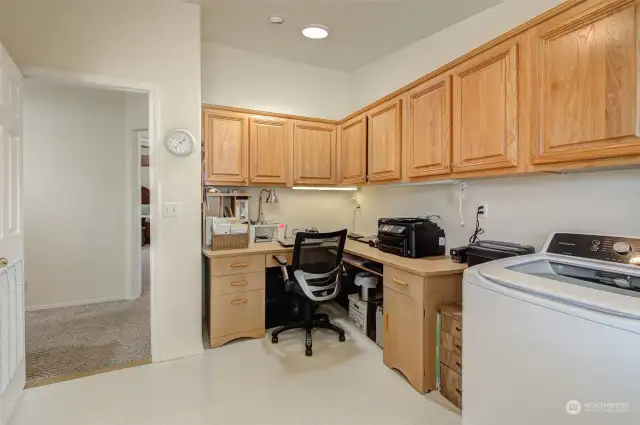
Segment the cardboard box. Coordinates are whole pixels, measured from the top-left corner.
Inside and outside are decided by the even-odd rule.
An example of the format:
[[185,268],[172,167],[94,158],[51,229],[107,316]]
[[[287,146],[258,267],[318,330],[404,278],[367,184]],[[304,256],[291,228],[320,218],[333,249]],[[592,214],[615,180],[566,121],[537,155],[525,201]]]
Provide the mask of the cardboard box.
[[354,324],[361,332],[367,334],[368,328],[368,319],[369,302],[361,301],[359,294],[355,293],[348,296],[349,304],[349,313],[348,317],[350,322]]

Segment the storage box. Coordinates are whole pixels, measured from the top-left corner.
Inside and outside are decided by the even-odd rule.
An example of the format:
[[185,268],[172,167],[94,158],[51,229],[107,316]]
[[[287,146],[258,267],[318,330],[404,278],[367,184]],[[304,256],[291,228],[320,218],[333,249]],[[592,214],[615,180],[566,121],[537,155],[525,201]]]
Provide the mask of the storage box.
[[348,296],[349,302],[349,321],[355,325],[360,331],[366,334],[368,329],[367,324],[368,311],[369,303],[361,300],[359,294],[352,294]]
[[384,319],[383,306],[381,302],[376,305],[375,324],[376,322],[376,336],[375,341],[378,346],[383,347],[383,339],[384,333],[383,329],[384,323]]
[[377,342],[376,310],[377,306],[380,302],[380,298],[376,295],[375,299],[367,302],[361,300],[359,294],[352,294],[348,296],[349,304],[349,321],[354,324],[357,328],[375,342]]

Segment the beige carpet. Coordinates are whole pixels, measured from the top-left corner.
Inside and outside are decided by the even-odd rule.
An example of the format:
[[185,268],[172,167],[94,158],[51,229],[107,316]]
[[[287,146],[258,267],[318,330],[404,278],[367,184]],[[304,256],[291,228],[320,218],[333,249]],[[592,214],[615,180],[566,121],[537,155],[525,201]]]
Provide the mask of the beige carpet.
[[142,295],[136,300],[127,300],[58,308],[27,312],[26,319],[27,360],[27,379],[28,383],[71,375],[124,364],[150,358],[151,354],[150,331],[149,266],[149,245],[142,250]]

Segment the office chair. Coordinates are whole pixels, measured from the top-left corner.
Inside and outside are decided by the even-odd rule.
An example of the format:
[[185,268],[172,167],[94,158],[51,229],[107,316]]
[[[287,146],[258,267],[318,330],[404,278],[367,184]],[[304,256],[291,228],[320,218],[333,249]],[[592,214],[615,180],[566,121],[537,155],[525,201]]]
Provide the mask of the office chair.
[[342,259],[347,233],[347,229],[330,233],[298,232],[296,236],[293,254],[293,279],[289,279],[288,265],[286,259],[280,255],[272,256],[280,263],[287,291],[292,291],[302,304],[304,309],[304,320],[279,327],[272,332],[272,343],[278,343],[278,335],[286,331],[294,329],[306,329],[305,352],[307,356],[312,356],[312,328],[322,328],[332,330],[338,333],[340,342],[345,342],[345,333],[343,329],[331,323],[327,314],[315,314],[319,304],[336,298],[340,291],[343,271]]

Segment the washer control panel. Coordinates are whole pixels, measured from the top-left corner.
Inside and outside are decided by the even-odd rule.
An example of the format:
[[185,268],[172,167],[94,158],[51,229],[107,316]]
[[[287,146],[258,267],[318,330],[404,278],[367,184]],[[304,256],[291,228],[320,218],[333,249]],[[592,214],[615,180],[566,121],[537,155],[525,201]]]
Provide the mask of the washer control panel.
[[564,255],[611,262],[635,265],[640,267],[640,238],[629,238],[613,236],[593,235],[565,233],[555,233],[547,247],[546,252]]

